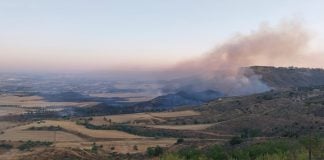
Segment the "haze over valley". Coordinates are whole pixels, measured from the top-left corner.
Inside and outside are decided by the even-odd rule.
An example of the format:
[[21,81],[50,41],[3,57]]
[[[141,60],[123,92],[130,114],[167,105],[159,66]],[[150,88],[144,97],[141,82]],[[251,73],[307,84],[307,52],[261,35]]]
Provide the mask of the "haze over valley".
[[104,1],[70,0],[46,1],[38,0],[28,1],[0,1],[0,159],[9,160],[105,160],[109,159],[158,160],[324,160],[324,49],[322,45],[324,39],[323,2],[318,0],[304,1],[300,0],[274,1],[175,1]]

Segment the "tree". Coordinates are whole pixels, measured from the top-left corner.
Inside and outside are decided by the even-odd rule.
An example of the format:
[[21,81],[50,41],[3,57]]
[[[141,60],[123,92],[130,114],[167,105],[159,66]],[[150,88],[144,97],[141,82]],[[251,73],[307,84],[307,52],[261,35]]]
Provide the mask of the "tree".
[[203,152],[200,150],[196,148],[192,147],[188,147],[188,148],[181,149],[179,152],[179,154],[182,155],[180,156],[185,158],[183,159],[190,160],[194,160],[198,159],[197,160],[201,157],[203,156]]
[[234,137],[230,140],[229,144],[230,143],[232,145],[234,145],[241,144],[243,141],[241,137],[236,137],[238,136]]
[[312,134],[313,130],[313,118],[311,114],[311,103],[307,103],[306,105],[307,109],[307,114],[311,119],[311,126],[309,128],[309,136],[307,148],[308,150],[308,154],[309,160],[312,160],[312,156],[313,142],[313,136],[312,138],[313,132]]
[[162,155],[164,151],[163,148],[159,147],[161,146],[157,146],[155,147],[151,147],[147,148],[147,155],[151,157],[154,157]]
[[168,153],[168,154],[163,155],[163,157],[161,157],[161,160],[183,160],[185,159],[176,154],[172,153]]
[[207,158],[208,157],[213,160],[224,160],[228,159],[228,157],[226,153],[223,148],[217,145],[214,146],[208,150],[207,154]]
[[179,140],[178,138],[176,144],[179,144],[184,142],[184,139],[183,138],[179,138]]

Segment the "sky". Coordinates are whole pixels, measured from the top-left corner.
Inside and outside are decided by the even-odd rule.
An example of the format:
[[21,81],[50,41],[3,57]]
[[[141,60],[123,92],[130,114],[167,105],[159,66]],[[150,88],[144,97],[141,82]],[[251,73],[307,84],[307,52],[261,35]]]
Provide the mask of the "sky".
[[0,0],[0,71],[21,71],[72,72],[139,69],[139,70],[163,68],[176,64],[182,61],[203,55],[225,40],[239,33],[248,33],[256,29],[263,24],[275,25],[281,21],[295,19],[303,23],[306,28],[310,30],[313,37],[312,47],[319,48],[324,40],[324,0],[318,0],[222,0],[115,0]]

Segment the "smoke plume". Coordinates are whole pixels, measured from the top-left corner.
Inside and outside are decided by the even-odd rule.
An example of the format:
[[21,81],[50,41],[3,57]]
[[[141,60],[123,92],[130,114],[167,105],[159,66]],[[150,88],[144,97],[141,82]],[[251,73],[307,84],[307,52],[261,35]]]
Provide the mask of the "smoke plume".
[[192,60],[180,63],[168,71],[168,75],[174,78],[173,80],[169,81],[164,89],[165,92],[172,92],[182,90],[191,90],[198,91],[211,89],[219,91],[227,95],[241,95],[262,92],[270,89],[268,86],[260,81],[261,76],[253,74],[253,71],[247,68],[249,66],[259,65],[276,66],[305,66],[309,65],[310,59],[308,46],[310,38],[309,33],[299,23],[293,22],[284,22],[274,27],[263,25],[257,30],[245,35],[237,35],[212,50],[203,56]]

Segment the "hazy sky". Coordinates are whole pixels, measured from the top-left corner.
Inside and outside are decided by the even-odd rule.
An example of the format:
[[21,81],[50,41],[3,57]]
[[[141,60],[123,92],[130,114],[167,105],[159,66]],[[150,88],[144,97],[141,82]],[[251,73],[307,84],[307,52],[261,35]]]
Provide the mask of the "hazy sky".
[[130,0],[24,0],[0,0],[0,70],[29,71],[74,71],[109,70],[142,67],[162,67],[177,63],[182,60],[201,55],[210,50],[216,45],[238,33],[248,33],[252,30],[257,29],[260,24],[265,23],[272,25],[286,19],[299,19],[315,36],[314,47],[320,47],[320,42],[324,40],[324,0],[270,0],[266,1],[254,0]]

